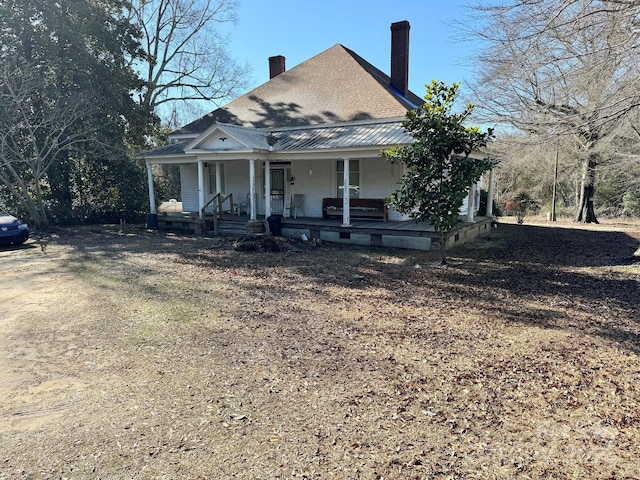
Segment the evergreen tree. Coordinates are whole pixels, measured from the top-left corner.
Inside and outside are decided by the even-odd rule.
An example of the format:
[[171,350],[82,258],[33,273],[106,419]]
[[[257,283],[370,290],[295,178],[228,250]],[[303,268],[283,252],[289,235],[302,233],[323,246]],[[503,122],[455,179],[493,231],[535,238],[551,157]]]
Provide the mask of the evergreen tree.
[[462,112],[454,115],[453,108],[460,87],[455,82],[451,87],[435,80],[426,86],[425,103],[420,107],[407,113],[403,126],[416,141],[410,145],[393,147],[382,153],[392,163],[404,163],[406,170],[398,190],[391,196],[390,203],[396,210],[417,220],[431,222],[439,233],[442,263],[446,264],[445,234],[459,222],[459,212],[470,187],[479,180],[482,174],[492,168],[496,162],[490,158],[476,159],[470,156],[471,152],[485,146],[493,133],[491,129],[483,133],[476,127],[465,127],[464,122],[474,109],[469,103]]

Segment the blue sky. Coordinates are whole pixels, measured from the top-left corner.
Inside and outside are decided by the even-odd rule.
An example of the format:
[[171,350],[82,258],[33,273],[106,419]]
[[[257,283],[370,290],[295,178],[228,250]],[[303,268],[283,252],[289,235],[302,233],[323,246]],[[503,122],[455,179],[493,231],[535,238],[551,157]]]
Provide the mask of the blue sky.
[[354,51],[388,75],[390,68],[390,24],[397,21],[408,20],[411,26],[410,41],[409,88],[421,98],[425,92],[424,85],[434,79],[447,82],[464,81],[471,78],[473,72],[468,65],[468,46],[455,38],[460,35],[450,23],[461,18],[466,0],[321,0],[241,0],[238,16],[240,21],[231,31],[229,49],[232,56],[241,64],[248,63],[253,71],[253,88],[268,80],[268,56],[285,55],[287,70],[338,43]]

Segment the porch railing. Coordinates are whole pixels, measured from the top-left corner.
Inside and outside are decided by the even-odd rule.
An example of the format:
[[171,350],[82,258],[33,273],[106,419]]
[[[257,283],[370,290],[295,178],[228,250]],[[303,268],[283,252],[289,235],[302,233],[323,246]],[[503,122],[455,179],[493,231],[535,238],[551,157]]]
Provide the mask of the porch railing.
[[203,230],[206,230],[206,209],[213,203],[217,201],[217,205],[214,206],[213,210],[213,214],[214,234],[218,234],[218,222],[219,218],[222,214],[222,209],[223,205],[228,198],[230,206],[230,210],[233,214],[234,209],[233,194],[231,193],[225,196],[224,197],[222,193],[218,193],[210,199],[201,209],[201,216],[203,224]]

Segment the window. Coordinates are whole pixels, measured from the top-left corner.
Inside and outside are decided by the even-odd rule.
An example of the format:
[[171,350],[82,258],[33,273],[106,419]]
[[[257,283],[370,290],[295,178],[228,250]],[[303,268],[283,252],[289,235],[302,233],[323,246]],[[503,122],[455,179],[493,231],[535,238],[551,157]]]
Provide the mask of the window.
[[[359,178],[359,160],[349,160],[349,198],[359,198],[360,183]],[[344,181],[344,161],[340,159],[337,163],[337,196],[341,198],[343,197]]]
[[[215,195],[218,191],[216,183],[216,172],[215,163],[209,163],[209,191],[211,195]],[[221,185],[220,192],[225,192],[225,173],[224,164],[220,164],[221,181]]]

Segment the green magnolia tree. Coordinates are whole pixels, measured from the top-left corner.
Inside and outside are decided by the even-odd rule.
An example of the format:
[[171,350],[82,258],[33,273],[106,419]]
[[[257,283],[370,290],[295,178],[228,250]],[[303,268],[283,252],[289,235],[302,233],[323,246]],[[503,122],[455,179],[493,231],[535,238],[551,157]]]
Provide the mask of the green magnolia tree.
[[477,126],[465,127],[464,123],[473,110],[473,105],[467,104],[461,113],[453,113],[454,102],[459,92],[459,84],[448,85],[434,80],[426,86],[425,102],[421,107],[408,112],[403,127],[416,141],[410,145],[392,147],[383,152],[384,157],[393,163],[405,164],[406,172],[400,182],[399,188],[391,197],[388,203],[399,212],[417,220],[431,222],[439,234],[442,263],[446,264],[445,236],[459,221],[459,212],[469,189],[482,175],[496,164],[495,160],[489,158],[479,159],[470,157],[471,152],[486,146],[493,133],[492,128],[482,133]]

